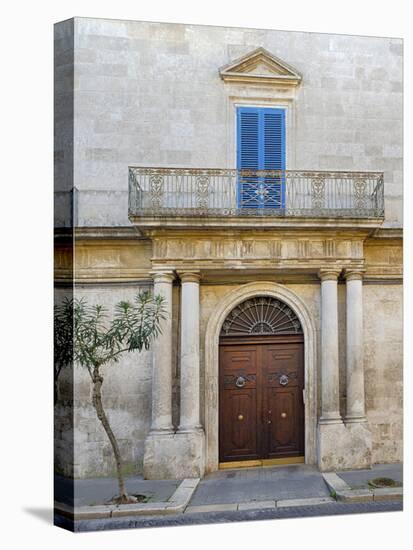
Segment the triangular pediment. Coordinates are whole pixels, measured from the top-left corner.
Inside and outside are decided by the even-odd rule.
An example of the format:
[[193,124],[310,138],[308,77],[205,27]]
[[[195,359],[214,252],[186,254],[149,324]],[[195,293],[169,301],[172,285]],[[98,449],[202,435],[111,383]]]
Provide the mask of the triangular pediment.
[[226,82],[251,83],[282,86],[297,86],[303,77],[292,67],[263,48],[259,48],[222,67],[219,71],[221,78]]

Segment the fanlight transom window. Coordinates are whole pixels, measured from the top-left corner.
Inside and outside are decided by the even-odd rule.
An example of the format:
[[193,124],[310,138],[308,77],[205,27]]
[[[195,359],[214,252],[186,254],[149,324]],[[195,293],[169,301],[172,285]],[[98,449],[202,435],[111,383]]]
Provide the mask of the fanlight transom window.
[[296,315],[289,306],[278,300],[271,297],[262,296],[246,300],[234,308],[227,317],[224,322],[221,331],[221,336],[244,335],[266,335],[289,334],[302,334],[302,329],[301,324]]

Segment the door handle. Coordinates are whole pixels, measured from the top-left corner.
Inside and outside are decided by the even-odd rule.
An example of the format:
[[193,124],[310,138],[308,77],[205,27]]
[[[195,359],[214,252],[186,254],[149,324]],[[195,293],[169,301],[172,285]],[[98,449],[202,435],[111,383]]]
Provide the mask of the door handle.
[[287,417],[287,413],[283,412],[281,414],[281,418],[286,418]]

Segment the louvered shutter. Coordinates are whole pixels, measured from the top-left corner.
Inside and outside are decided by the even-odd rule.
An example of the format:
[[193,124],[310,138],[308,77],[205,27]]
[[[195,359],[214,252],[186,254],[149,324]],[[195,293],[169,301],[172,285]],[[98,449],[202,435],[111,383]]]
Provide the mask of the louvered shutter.
[[283,208],[285,203],[284,176],[282,172],[285,170],[285,111],[282,109],[241,107],[237,111],[237,169],[242,170],[272,170],[283,171],[278,174],[268,177],[240,176],[238,186],[238,207],[243,208]]

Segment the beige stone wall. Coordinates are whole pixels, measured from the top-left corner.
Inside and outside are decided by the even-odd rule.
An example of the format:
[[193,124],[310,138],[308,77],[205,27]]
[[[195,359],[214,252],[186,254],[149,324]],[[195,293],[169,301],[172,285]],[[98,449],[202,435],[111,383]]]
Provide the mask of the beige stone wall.
[[[370,239],[365,245],[366,279],[364,286],[364,319],[366,408],[373,439],[373,462],[394,462],[402,459],[402,286],[400,282],[402,253],[401,240]],[[102,303],[111,313],[115,304],[121,300],[130,299],[141,289],[150,287],[151,243],[147,240],[130,241],[108,240],[96,242],[92,239],[86,242],[81,240],[74,268],[79,277],[75,292],[77,297],[85,297],[92,303]],[[144,352],[125,355],[117,365],[104,367],[105,382],[103,388],[104,403],[115,432],[119,440],[127,471],[141,471],[145,438],[150,426],[152,353]],[[60,384],[61,401],[57,408],[56,421],[56,454],[58,471],[71,474],[64,465],[75,444],[74,473],[78,478],[113,474],[114,464],[110,446],[92,408],[90,384],[87,373],[76,367],[73,372],[75,385],[74,420],[74,432],[70,420],[71,404],[69,400],[71,388],[71,372],[63,373]],[[230,278],[214,281],[205,277],[200,290],[201,414],[204,423],[205,404],[204,400],[205,332],[208,320],[223,297],[242,284],[254,279],[232,270],[233,283]],[[320,343],[320,285],[316,277],[300,274],[300,282],[292,282],[293,277],[274,272],[272,276],[261,274],[260,279],[284,284],[304,301],[316,325],[318,350]],[[175,426],[179,420],[179,337],[180,286],[175,284],[173,291],[173,418]],[[345,412],[346,399],[345,374],[345,284],[338,284],[341,413]],[[61,282],[65,280],[65,264],[69,273],[71,263],[68,259],[67,251],[57,255],[57,274]],[[118,266],[117,276],[113,277],[116,261]],[[58,295],[66,294],[63,288],[58,291]]]
[[365,370],[367,415],[373,437],[373,463],[402,461],[402,399],[403,365],[402,356],[403,352],[402,335],[402,285],[375,285],[371,284],[364,287],[364,366]]
[[[236,28],[81,18],[74,18],[73,25],[74,114],[75,154],[74,184],[78,187],[78,219],[80,225],[99,226],[127,225],[128,165],[198,167],[235,167],[234,106],[236,102],[273,105],[289,105],[287,132],[287,168],[307,170],[362,170],[384,171],[387,226],[400,226],[402,214],[402,91],[403,45],[401,39],[323,34],[262,29]],[[303,76],[292,105],[286,99],[285,90],[225,83],[219,77],[219,68],[258,48],[263,47],[299,71]],[[56,142],[56,173],[64,168],[64,143]],[[56,25],[56,49],[64,48],[63,40],[68,22]]]
[[[142,466],[143,442],[149,427],[151,400],[151,383],[152,375],[151,352],[124,354],[118,363],[108,365],[102,368],[104,383],[102,389],[103,403],[113,430],[118,440],[127,471],[140,471]],[[114,473],[115,466],[109,442],[92,406],[91,393],[91,384],[89,374],[78,365],[73,369],[74,389],[74,434],[63,431],[56,436],[63,441],[74,437],[74,469],[73,474],[77,477],[90,477]],[[91,286],[76,287],[75,296],[79,298],[84,297],[91,304],[102,304],[111,312],[119,300],[132,300],[137,291],[148,287],[139,285],[125,286]],[[64,379],[60,385],[64,387]],[[63,415],[65,408],[61,406]]]

